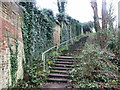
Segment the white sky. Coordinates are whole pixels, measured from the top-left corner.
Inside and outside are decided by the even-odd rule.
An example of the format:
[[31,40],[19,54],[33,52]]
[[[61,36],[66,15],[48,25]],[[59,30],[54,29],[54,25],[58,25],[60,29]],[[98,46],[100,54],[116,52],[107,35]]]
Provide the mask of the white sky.
[[[92,0],[66,0],[68,1],[67,6],[66,13],[72,17],[80,21],[81,22],[93,21],[93,10],[92,10],[90,2]],[[39,9],[46,8],[51,9],[55,12],[53,13],[58,13],[57,0],[36,0],[37,4],[37,7],[41,8]],[[118,11],[117,7],[118,5],[118,1],[120,1],[120,0],[106,0],[107,2],[107,6],[111,1],[113,2],[113,6],[115,9],[115,15],[118,15]],[[99,17],[101,17],[101,12],[102,0],[97,0],[98,4],[98,7]]]

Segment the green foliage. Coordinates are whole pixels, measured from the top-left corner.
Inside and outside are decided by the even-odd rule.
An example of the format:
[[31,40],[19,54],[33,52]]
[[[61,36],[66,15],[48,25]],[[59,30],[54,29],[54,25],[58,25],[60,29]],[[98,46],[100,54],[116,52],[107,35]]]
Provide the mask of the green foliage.
[[[30,63],[32,61],[39,61],[39,63],[42,62],[38,60],[41,60],[41,56],[40,56],[42,52],[53,46],[53,27],[57,24],[55,23],[59,24],[58,23],[62,26],[61,41],[62,42],[69,40],[69,39],[74,37],[80,34],[81,32],[81,26],[79,22],[79,21],[76,20],[62,13],[61,13],[56,16],[56,20],[55,19],[52,11],[47,9],[39,10],[34,6],[34,3],[26,2],[25,3],[21,3],[21,5],[25,8],[24,13],[24,21],[22,30],[23,32],[24,45],[25,51],[26,63]],[[55,21],[57,21],[58,19],[58,22]]]
[[68,46],[65,45],[59,48],[59,52],[61,52],[68,49]]
[[[57,24],[59,24],[61,26],[62,30],[61,38],[61,42],[63,42],[80,34],[81,32],[81,26],[79,22],[79,21],[76,20],[62,13],[63,14],[59,14],[56,16],[56,20],[55,18],[52,11],[47,9],[38,10],[35,6],[35,3],[31,2],[20,2],[20,4],[23,8],[24,10],[24,14],[23,16],[24,20],[22,28],[23,38],[24,43],[25,59],[27,59],[23,62],[24,66],[24,78],[31,78],[31,80],[26,80],[21,83],[25,84],[21,86],[24,87],[29,87],[29,88],[41,86],[42,84],[42,79],[44,83],[45,76],[46,78],[46,74],[41,74],[44,75],[45,75],[43,78],[43,76],[39,75],[39,76],[37,75],[43,72],[43,70],[42,69],[37,72],[35,67],[39,67],[37,66],[31,66],[35,63],[40,64],[38,65],[42,66],[43,62],[41,59],[42,52],[43,52],[53,46],[53,31],[54,33],[53,27]],[[54,62],[53,57],[59,55],[59,53],[55,51],[53,51],[48,54],[48,56],[46,53],[46,68],[49,68]],[[41,79],[40,81],[40,77],[42,77]],[[28,71],[30,72],[25,72]],[[27,64],[27,68],[26,66]]]
[[81,34],[81,23],[78,21],[67,15],[63,13],[60,13],[56,15],[56,17],[59,22],[62,29],[61,34],[61,42],[67,41],[68,40],[72,38]]
[[8,45],[10,52],[10,60],[11,68],[10,69],[11,73],[12,85],[14,85],[16,81],[16,73],[18,69],[18,63],[17,59],[18,55],[18,40],[16,38],[15,47],[15,52],[13,51],[9,41],[9,37],[8,39]]
[[59,55],[60,54],[56,51],[52,51],[54,52],[51,52],[51,56],[53,56],[54,57]]
[[41,53],[49,48],[53,46],[53,32],[54,32],[53,28],[56,24],[60,24],[61,27],[62,25],[61,42],[63,42],[69,40],[69,39],[74,37],[80,34],[81,27],[80,22],[74,19],[69,16],[68,16],[63,13],[58,14],[56,17],[56,20],[55,18],[52,11],[47,9],[39,10],[35,7],[35,3],[29,2],[22,2],[20,3],[24,9],[24,17],[23,15],[24,21],[23,26],[22,28],[24,44],[24,48],[26,61],[25,62],[30,64],[34,61],[39,62],[41,64],[42,64],[41,57]]
[[92,30],[94,26],[93,22],[91,21],[83,23],[82,22],[83,33],[86,34],[86,32],[92,32]]
[[119,45],[120,47],[119,38],[119,34],[118,36],[119,31],[105,30],[101,30],[98,32],[97,33],[94,37],[94,39],[95,41],[93,42],[99,44],[102,48],[106,49],[110,52],[114,54],[115,56],[112,60],[111,58],[112,62],[113,62],[117,64],[118,62],[119,64],[119,60],[120,56],[119,58],[120,54],[120,49]]
[[55,21],[53,16],[53,12],[50,10],[45,9],[41,10],[39,10],[35,7],[34,3],[30,2],[24,2],[26,3],[21,3],[21,5],[25,8],[24,15],[24,22],[22,30],[23,32],[24,45],[25,51],[26,62],[29,63],[33,61],[37,61],[42,62],[40,61],[39,61],[41,57],[42,56],[40,56],[42,52],[53,46],[53,26],[55,25]]
[[108,44],[108,48],[111,50],[116,54],[120,54],[119,45],[119,41],[118,40],[119,36],[116,34],[119,32],[116,32],[108,30],[106,33],[107,33],[107,38],[109,38],[107,42]]
[[29,66],[27,64],[26,69],[25,74],[26,72],[24,79],[23,80],[18,82],[19,83],[15,85],[14,88],[42,88],[44,83],[45,83],[47,76],[49,73],[49,71],[40,71],[41,67],[40,68],[39,64],[34,64],[33,62],[33,65]]
[[45,64],[46,70],[49,70],[54,63],[55,63],[55,59],[59,54],[57,51],[53,50],[54,51],[50,51],[48,54],[47,52],[45,56],[46,58],[46,66]]
[[[113,59],[115,56],[114,54],[110,52],[105,50],[103,52],[101,49],[99,45],[95,44],[86,44],[83,51],[82,50],[82,54],[79,57],[79,59],[76,64],[77,67],[69,72],[71,74],[71,78],[76,82],[78,82],[74,85],[77,87],[84,88],[89,88],[100,87],[100,83],[103,83],[104,85],[104,87],[107,83],[111,83],[113,79],[114,80],[116,80],[117,79],[118,69],[117,65],[112,64],[110,60],[109,62],[109,59]],[[115,75],[115,77],[110,77],[113,75]]]
[[86,88],[98,88],[99,87],[98,83],[92,82],[94,83],[88,83],[90,82],[86,83],[84,80],[84,83],[81,83],[75,87]]
[[66,45],[62,45],[62,47],[61,45],[57,51],[56,48],[54,50],[50,51],[48,53],[47,52],[45,56],[46,58],[46,69],[49,70],[50,69],[53,64],[54,66],[57,56],[63,55],[63,51],[68,49]]
[[[18,55],[18,45],[19,47],[18,41],[18,37],[14,38],[12,38],[8,32],[6,32],[7,40],[8,43],[7,44],[10,51],[10,61],[11,69],[10,67],[11,81],[12,85],[10,86],[13,86],[16,82],[16,73],[18,69],[18,59],[17,61]],[[10,39],[14,39],[15,41],[15,49],[13,49],[13,46],[11,42],[10,43]]]
[[109,77],[105,75],[99,75],[101,74],[97,75],[96,74],[96,78],[98,81],[99,83],[101,81],[105,83],[109,83],[108,82],[110,78]]

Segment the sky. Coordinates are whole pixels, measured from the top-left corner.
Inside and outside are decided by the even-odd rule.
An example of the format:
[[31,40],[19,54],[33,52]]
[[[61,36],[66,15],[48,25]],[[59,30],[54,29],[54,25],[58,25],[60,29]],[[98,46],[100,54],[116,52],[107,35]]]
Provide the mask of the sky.
[[[80,21],[80,22],[84,22],[93,21],[93,10],[92,10],[90,2],[92,0],[67,0],[67,2],[66,13],[72,17]],[[57,12],[58,14],[57,0],[36,0],[37,6],[38,7],[41,9],[45,8],[50,9],[52,9],[56,15]],[[113,6],[115,9],[115,15],[118,16],[118,8],[117,10],[118,6],[117,8],[118,4],[118,1],[120,1],[120,0],[106,0],[107,1],[107,5],[108,7],[111,1],[113,2]],[[97,0],[98,6],[98,14],[100,18],[101,16],[101,10],[102,4],[102,0]]]

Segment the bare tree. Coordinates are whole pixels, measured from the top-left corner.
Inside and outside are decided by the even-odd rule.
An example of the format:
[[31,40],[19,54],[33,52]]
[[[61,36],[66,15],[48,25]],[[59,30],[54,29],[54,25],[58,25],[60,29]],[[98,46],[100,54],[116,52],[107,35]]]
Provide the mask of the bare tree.
[[107,15],[106,4],[106,0],[102,0],[102,29],[106,29],[107,27]]
[[113,29],[113,24],[116,19],[116,16],[114,14],[114,10],[112,2],[111,3],[108,8],[107,15],[107,27],[109,30]]

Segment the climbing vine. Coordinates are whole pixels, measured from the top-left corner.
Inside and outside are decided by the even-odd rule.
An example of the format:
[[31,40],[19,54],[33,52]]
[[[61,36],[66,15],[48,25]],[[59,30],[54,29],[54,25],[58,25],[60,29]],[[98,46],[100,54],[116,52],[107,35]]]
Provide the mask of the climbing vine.
[[61,42],[63,42],[80,34],[81,28],[80,22],[67,15],[63,13],[60,13],[55,16],[57,17],[54,17],[52,10],[46,9],[39,10],[35,7],[35,3],[29,2],[24,2],[20,3],[24,9],[24,17],[23,15],[24,20],[23,27],[22,27],[24,43],[25,52],[26,60],[27,63],[31,63],[31,61],[39,61],[41,64],[41,53],[49,48],[53,46],[53,31],[54,33],[53,27],[57,24],[59,24],[60,25],[62,30],[61,33]]
[[8,47],[10,51],[10,62],[11,68],[10,69],[11,77],[12,85],[14,85],[16,81],[16,73],[18,69],[18,63],[17,59],[18,53],[18,47],[19,43],[18,45],[18,39],[16,37],[15,42],[15,51],[12,50],[12,44],[10,43],[10,39],[8,34],[7,32],[8,45]]
[[10,54],[11,68],[11,74],[12,82],[12,86],[15,82],[16,76],[15,76],[18,69],[18,63],[17,59],[18,53],[18,41],[16,39],[15,52],[13,52],[10,48]]
[[41,10],[39,10],[35,7],[34,3],[28,2],[24,3],[22,2],[21,4],[24,8],[25,9],[24,12],[24,23],[22,28],[23,34],[24,44],[26,60],[27,63],[31,63],[33,61],[39,61],[41,62],[40,58],[42,57],[40,56],[42,52],[53,46],[53,26],[55,25],[54,20],[53,12],[50,10],[45,9]]
[[63,13],[60,13],[56,15],[56,17],[59,22],[62,29],[61,34],[61,42],[63,42],[69,40],[69,39],[79,35],[81,34],[81,23],[77,20]]
[[[31,2],[22,2],[18,3],[20,4],[24,11],[23,14],[23,19],[22,32],[24,45],[25,57],[25,63],[23,60],[24,74],[24,78],[22,82],[23,87],[24,87],[23,82],[25,85],[25,87],[37,87],[41,86],[44,82],[46,78],[48,71],[45,72],[41,70],[44,68],[42,67],[43,61],[41,60],[41,56],[44,51],[52,47],[53,45],[53,39],[54,41],[53,34],[54,31],[53,28],[56,24],[59,24],[62,30],[61,31],[61,42],[63,42],[80,34],[80,32],[81,27],[80,22],[67,15],[63,14],[59,14],[55,17],[52,10],[46,9],[39,10],[35,7],[35,3]],[[52,52],[52,56],[54,56],[54,54],[58,54],[56,52]],[[51,64],[49,61],[46,63]],[[76,30],[78,29],[79,31]],[[78,31],[79,33],[77,33]],[[50,66],[49,64],[48,66]],[[34,68],[36,69],[33,69]],[[42,74],[43,73],[45,74]],[[41,77],[43,78],[40,78]],[[18,85],[19,87],[19,84]]]

